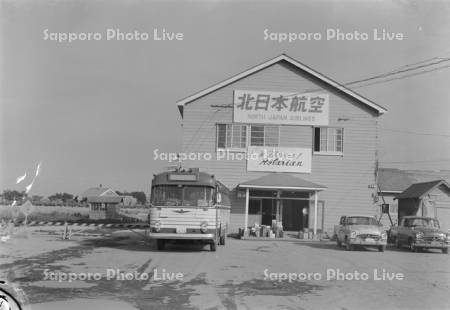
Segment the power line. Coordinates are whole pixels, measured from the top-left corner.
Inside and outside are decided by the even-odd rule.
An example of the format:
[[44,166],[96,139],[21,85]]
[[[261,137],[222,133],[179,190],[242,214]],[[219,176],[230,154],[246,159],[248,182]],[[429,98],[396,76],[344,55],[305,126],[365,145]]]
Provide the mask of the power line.
[[446,65],[441,67],[435,68],[428,70],[421,71],[407,75],[406,75],[399,77],[388,79],[387,80],[375,81],[375,82],[363,85],[352,87],[352,89],[356,88],[360,88],[378,84],[389,82],[395,80],[399,80],[410,77],[427,73],[444,69],[450,67],[450,65]]
[[424,133],[416,132],[405,130],[399,129],[381,128],[380,129],[380,130],[387,131],[395,132],[412,134],[417,135],[433,136],[446,137],[450,137],[450,134],[440,134]]
[[[450,58],[443,58],[443,59],[436,62],[431,63],[422,65],[415,66],[411,68],[394,70],[386,73],[380,74],[367,78],[349,82],[345,83],[345,85],[351,85],[376,79],[381,78],[387,77],[392,75],[396,75],[402,73],[411,71],[439,64],[443,62],[445,62],[450,61]],[[407,66],[412,66],[410,65],[404,65]]]
[[450,158],[445,158],[447,159],[440,159],[428,160],[424,160],[406,161],[378,161],[381,163],[398,163],[402,164],[413,163],[434,163],[449,162],[450,160]]
[[[444,58],[436,56],[432,58],[414,63],[403,65],[396,69],[389,71],[385,73],[375,75],[341,84],[343,86],[348,86],[352,85],[373,80],[385,78],[396,75],[415,70],[422,69],[440,64],[445,62],[450,61],[449,57]],[[410,77],[435,71],[444,69],[450,67],[450,65],[446,65],[439,67],[420,71],[405,75],[384,80],[376,81],[367,84],[356,86],[352,86],[351,89],[360,88],[383,83],[389,82],[394,80],[398,80]],[[305,92],[312,92],[322,90],[319,88],[313,89],[305,90]],[[428,62],[435,59],[439,59],[441,60],[421,65],[419,64],[423,63]],[[401,69],[405,67],[407,69]]]

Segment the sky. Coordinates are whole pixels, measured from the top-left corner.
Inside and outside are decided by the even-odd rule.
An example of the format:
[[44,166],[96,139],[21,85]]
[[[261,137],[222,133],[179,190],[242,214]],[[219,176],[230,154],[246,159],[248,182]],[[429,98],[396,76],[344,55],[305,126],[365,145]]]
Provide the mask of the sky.
[[[450,57],[450,1],[218,1],[105,1],[68,0],[54,1],[1,1],[0,13],[0,191],[7,189],[23,190],[35,173],[36,166],[41,161],[41,168],[30,194],[48,195],[58,192],[80,193],[87,188],[101,184],[117,190],[149,190],[152,175],[166,168],[169,163],[153,160],[153,149],[176,153],[181,147],[181,117],[176,106],[176,101],[276,56],[285,53],[337,81],[343,83],[391,71],[400,67],[436,57]],[[450,169],[450,104],[450,67],[436,71],[363,87],[350,88],[389,110],[380,118],[379,156],[381,166],[408,169]],[[324,32],[329,28],[351,33],[357,31],[372,34],[373,29],[404,34],[405,40],[317,40],[286,42],[264,40],[264,30],[271,32]],[[107,28],[153,34],[153,29],[183,33],[183,41],[121,41],[104,39]],[[67,33],[98,32],[103,35],[101,40],[62,42],[44,39],[45,28],[48,32]],[[27,172],[28,178],[16,186],[16,178]]]

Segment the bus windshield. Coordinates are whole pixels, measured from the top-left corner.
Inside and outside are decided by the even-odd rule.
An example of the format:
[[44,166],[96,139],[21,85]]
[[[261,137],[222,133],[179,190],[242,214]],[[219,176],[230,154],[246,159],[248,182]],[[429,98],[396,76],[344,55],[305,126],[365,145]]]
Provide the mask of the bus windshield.
[[161,185],[157,186],[154,186],[152,192],[152,205],[169,206],[186,206],[205,207],[209,207],[213,206],[213,197],[214,189],[210,187],[200,186],[189,186],[167,185]]

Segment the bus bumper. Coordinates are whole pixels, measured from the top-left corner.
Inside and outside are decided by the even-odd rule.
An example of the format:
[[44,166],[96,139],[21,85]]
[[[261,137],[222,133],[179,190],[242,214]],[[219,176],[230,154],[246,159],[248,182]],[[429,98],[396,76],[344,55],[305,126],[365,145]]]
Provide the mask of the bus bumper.
[[158,233],[150,232],[149,234],[149,238],[154,239],[167,239],[194,240],[215,240],[215,235],[213,234],[204,234],[188,233],[184,234],[170,233]]

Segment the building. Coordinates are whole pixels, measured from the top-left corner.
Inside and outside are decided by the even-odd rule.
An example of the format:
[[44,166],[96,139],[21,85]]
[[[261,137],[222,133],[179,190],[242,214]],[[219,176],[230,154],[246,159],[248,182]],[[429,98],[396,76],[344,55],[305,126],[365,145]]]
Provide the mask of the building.
[[331,232],[342,214],[359,214],[374,215],[379,212],[374,203],[377,154],[378,119],[386,109],[286,55],[282,54],[177,102],[182,119],[183,132],[182,155],[187,158],[182,165],[200,169],[213,174],[232,191],[231,232],[256,224],[271,225],[273,220],[282,222],[284,230],[294,230],[309,229],[315,232]]
[[448,183],[443,180],[435,180],[435,181],[413,184],[397,196],[395,198],[398,202],[398,214],[399,218],[412,215],[415,216],[422,216],[438,218],[441,226],[444,230],[450,230],[450,188]]
[[116,219],[120,217],[119,215],[120,205],[122,202],[122,197],[118,195],[115,191],[109,188],[99,185],[98,187],[94,187],[90,188],[85,191],[80,195],[82,200],[87,202],[90,209],[89,216],[90,219],[98,220],[99,219]]
[[97,187],[92,187],[88,189],[85,191],[80,195],[82,199],[85,199],[89,197],[109,196],[119,196],[115,191],[110,188],[106,187],[102,187],[104,186],[101,184]]
[[97,197],[88,197],[87,200],[90,208],[89,217],[91,219],[97,220],[102,219],[119,219],[120,217],[119,210],[120,212],[120,205],[122,202],[122,196],[99,196]]
[[[398,200],[395,198],[413,184],[418,183],[430,182],[436,180],[445,180],[447,183],[450,182],[450,171],[446,170],[437,171],[423,170],[405,170],[394,168],[380,168],[378,174],[378,194],[375,199],[381,208],[382,203],[389,205],[389,210],[392,220],[395,225],[398,221]],[[387,227],[391,225],[387,216],[383,216],[382,219],[383,224]]]
[[123,201],[123,205],[126,207],[136,207],[137,203],[137,199],[135,197],[128,195],[122,195]]

